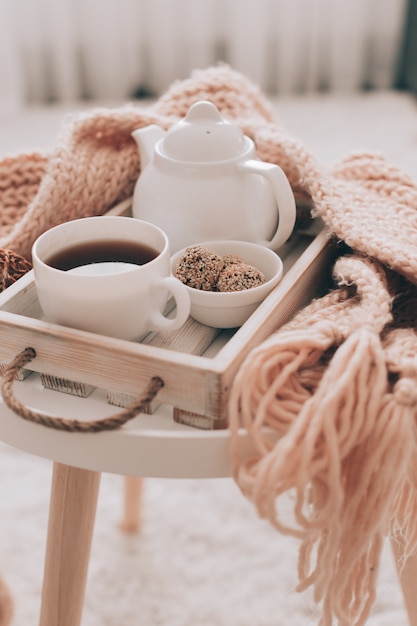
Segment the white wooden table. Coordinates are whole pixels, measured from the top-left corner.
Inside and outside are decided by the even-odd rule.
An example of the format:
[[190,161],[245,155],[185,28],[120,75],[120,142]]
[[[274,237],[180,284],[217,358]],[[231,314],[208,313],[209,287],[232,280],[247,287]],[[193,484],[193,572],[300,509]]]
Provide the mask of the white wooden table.
[[[49,523],[40,624],[44,626],[78,626],[81,622],[84,595],[101,473],[106,472],[132,477],[213,478],[230,476],[230,434],[228,430],[204,431],[175,423],[172,418],[172,408],[165,405],[160,407],[154,415],[140,415],[120,430],[94,434],[68,433],[51,429],[22,420],[0,402],[0,440],[19,449],[52,460],[54,465],[50,506]],[[79,398],[43,388],[39,375],[33,373],[27,380],[15,383],[16,396],[28,405],[53,414],[84,419],[107,417],[115,412],[115,407],[108,404],[103,391],[97,390],[88,398]],[[251,450],[246,435],[242,432],[242,441],[248,444],[243,449]],[[131,485],[135,490],[135,481]]]

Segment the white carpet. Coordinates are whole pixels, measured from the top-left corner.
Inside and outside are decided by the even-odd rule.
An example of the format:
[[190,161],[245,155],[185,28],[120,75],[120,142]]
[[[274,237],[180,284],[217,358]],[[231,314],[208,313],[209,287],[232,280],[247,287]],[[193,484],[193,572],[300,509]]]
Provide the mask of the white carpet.
[[[317,615],[310,594],[295,594],[297,542],[281,535],[259,519],[249,503],[244,500],[231,480],[205,481],[150,479],[146,481],[143,531],[130,537],[118,529],[122,506],[122,477],[103,475],[83,622],[83,626],[313,626],[317,624]],[[287,129],[301,139],[321,159],[332,161],[352,150],[365,148],[382,152],[412,175],[417,174],[417,114],[414,100],[406,95],[370,93],[359,97],[321,97],[284,100],[278,103],[278,114]],[[0,570],[12,589],[16,604],[15,626],[35,626],[38,622],[50,484],[51,464],[0,444]],[[58,108],[18,112],[0,118],[0,153],[53,145],[64,111]],[[390,550],[388,545],[384,553],[377,600],[368,626],[408,626]]]
[[[312,626],[317,624],[317,612],[309,594],[295,593],[297,544],[295,540],[280,535],[258,516],[230,479],[204,481],[148,479],[145,484],[143,529],[138,535],[126,535],[118,527],[122,509],[123,477],[104,474],[102,481],[82,626]],[[1,570],[14,594],[16,606],[14,626],[36,626],[39,612],[51,472],[50,462],[20,452],[0,443],[0,536],[0,558]],[[390,550],[388,544],[384,552],[377,600],[368,626],[408,626]]]

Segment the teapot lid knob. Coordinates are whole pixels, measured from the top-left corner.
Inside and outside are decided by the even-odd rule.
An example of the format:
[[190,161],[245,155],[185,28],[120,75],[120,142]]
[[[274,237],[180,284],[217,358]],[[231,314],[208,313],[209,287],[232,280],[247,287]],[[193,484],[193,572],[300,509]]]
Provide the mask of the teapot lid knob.
[[192,123],[203,121],[210,121],[213,123],[219,123],[223,121],[218,110],[216,106],[212,103],[208,101],[200,101],[193,104],[189,109],[185,117],[185,121]]
[[243,134],[239,127],[223,119],[218,109],[213,103],[204,100],[194,103],[189,109],[185,117],[179,122],[170,128],[166,134],[162,144],[162,152],[168,157],[186,162],[196,162],[203,163],[220,161],[234,158],[245,152],[251,143],[248,137]]

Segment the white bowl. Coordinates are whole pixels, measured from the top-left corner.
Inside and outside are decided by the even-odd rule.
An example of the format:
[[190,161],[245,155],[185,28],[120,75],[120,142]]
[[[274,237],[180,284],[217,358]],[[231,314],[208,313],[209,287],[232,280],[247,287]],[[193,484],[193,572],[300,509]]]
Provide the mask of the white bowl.
[[[248,242],[229,240],[201,242],[195,245],[202,246],[214,252],[222,255],[229,254],[239,255],[244,262],[255,267],[265,275],[266,282],[256,287],[240,291],[228,292],[220,292],[206,291],[186,286],[190,297],[191,307],[190,315],[197,321],[203,324],[218,328],[233,328],[241,326],[279,282],[283,273],[283,266],[281,258],[273,251],[261,245]],[[171,256],[171,270],[174,275],[179,259],[185,253],[186,247]]]

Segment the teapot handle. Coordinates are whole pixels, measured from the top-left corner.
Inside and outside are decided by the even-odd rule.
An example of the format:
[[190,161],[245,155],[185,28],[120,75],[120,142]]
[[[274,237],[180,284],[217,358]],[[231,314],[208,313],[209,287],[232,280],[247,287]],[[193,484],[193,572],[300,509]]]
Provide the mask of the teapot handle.
[[294,228],[296,217],[296,207],[294,195],[288,180],[283,170],[277,165],[253,159],[250,159],[238,164],[236,168],[244,173],[251,173],[258,174],[265,177],[272,187],[277,206],[278,216],[278,226],[276,231],[271,240],[258,242],[267,247],[276,250],[285,243],[290,236]]

